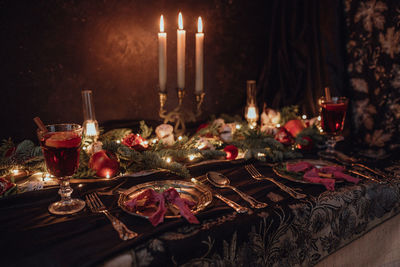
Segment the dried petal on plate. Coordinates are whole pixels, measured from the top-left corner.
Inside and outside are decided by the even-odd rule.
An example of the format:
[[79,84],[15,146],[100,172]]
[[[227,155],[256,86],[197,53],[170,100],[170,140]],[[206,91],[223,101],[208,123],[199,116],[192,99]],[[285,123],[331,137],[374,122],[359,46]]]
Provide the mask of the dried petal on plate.
[[195,216],[193,214],[190,209],[190,207],[194,207],[195,203],[186,199],[180,197],[179,193],[175,190],[177,189],[171,187],[163,192],[163,195],[167,201],[175,205],[179,208],[180,212],[181,215],[186,218],[188,222],[193,223],[199,224],[199,222]]
[[290,163],[286,163],[286,168],[288,171],[297,172],[302,172],[310,169],[314,167],[311,163],[307,162],[303,161],[305,162]]
[[332,179],[323,178],[319,177],[318,169],[314,168],[305,173],[303,177],[304,180],[310,182],[323,184],[326,188],[326,189],[330,191],[334,191],[335,189],[335,181],[336,180]]
[[141,193],[136,197],[126,202],[125,203],[126,206],[133,211],[136,211],[139,205],[138,204],[144,200],[144,202],[139,206],[143,206],[154,205],[158,203],[158,207],[157,210],[153,214],[148,217],[149,221],[153,224],[151,225],[156,226],[160,223],[163,222],[165,213],[166,213],[165,200],[163,195],[154,191],[153,189],[149,188]]

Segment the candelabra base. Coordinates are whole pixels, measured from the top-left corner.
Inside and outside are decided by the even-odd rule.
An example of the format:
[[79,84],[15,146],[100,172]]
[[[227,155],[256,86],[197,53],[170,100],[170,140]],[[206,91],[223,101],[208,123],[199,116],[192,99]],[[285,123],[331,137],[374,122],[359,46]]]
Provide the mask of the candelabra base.
[[204,100],[205,93],[203,93],[196,95],[196,113],[190,111],[184,110],[182,106],[183,100],[185,93],[185,89],[178,89],[178,106],[170,112],[167,112],[164,107],[167,100],[167,94],[162,92],[159,93],[160,105],[159,116],[164,119],[164,123],[174,123],[174,132],[178,135],[183,135],[186,130],[186,122],[191,122],[196,121],[196,117],[199,117],[201,114],[201,107]]

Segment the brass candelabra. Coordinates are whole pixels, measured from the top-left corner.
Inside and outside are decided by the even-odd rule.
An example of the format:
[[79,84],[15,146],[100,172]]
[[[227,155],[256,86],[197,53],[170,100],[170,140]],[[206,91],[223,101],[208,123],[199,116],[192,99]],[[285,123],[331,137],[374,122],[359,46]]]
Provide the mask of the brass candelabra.
[[159,112],[159,116],[164,119],[164,123],[175,123],[174,131],[177,135],[181,135],[185,133],[186,129],[185,122],[195,121],[202,113],[202,106],[204,99],[205,93],[196,94],[196,108],[195,112],[189,111],[183,109],[183,101],[185,94],[185,89],[178,89],[177,93],[178,99],[178,106],[169,112],[165,109],[165,105],[167,100],[167,93],[159,92],[160,108]]

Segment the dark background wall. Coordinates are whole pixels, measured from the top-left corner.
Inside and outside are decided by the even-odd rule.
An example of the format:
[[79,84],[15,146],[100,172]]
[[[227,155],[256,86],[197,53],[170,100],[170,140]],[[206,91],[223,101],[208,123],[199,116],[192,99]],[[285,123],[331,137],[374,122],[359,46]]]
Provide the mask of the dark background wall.
[[187,32],[186,69],[186,82],[187,86],[186,107],[192,107],[194,80],[194,37],[197,17],[202,16],[205,26],[205,114],[211,114],[240,112],[245,102],[245,82],[249,79],[258,79],[265,56],[266,30],[265,1],[205,0],[168,1],[164,0],[118,0],[100,1],[94,0],[76,1],[58,0],[18,1],[0,1],[1,73],[1,138],[11,136],[17,139],[34,138],[35,126],[32,121],[33,116],[40,116],[45,123],[68,122],[82,123],[81,89],[93,89],[97,119],[101,122],[116,120],[158,119],[158,72],[157,39],[160,14],[164,15],[168,37],[168,108],[176,106],[176,33],[178,12],[182,11],[184,18],[184,26]]

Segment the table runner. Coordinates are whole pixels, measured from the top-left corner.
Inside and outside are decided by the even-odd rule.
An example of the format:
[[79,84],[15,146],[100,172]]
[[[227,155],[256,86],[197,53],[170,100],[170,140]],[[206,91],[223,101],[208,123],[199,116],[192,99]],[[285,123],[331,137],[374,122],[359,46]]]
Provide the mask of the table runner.
[[[207,265],[211,263],[260,266],[306,266],[313,265],[327,255],[365,233],[370,229],[399,212],[400,198],[399,190],[400,182],[395,179],[386,184],[378,184],[364,180],[358,185],[347,183],[337,184],[335,192],[327,192],[322,185],[302,185],[280,179],[281,182],[293,187],[301,187],[308,196],[305,200],[292,199],[271,183],[252,180],[243,167],[247,162],[220,162],[191,167],[190,171],[192,175],[202,179],[207,171],[220,171],[231,179],[232,184],[261,201],[267,202],[270,207],[255,211],[251,214],[237,214],[223,203],[214,199],[212,205],[197,216],[201,225],[190,225],[183,219],[170,219],[155,228],[147,220],[126,214],[116,207],[117,196],[100,196],[106,205],[112,208],[112,212],[140,235],[137,239],[122,242],[107,219],[101,214],[93,214],[87,209],[77,215],[65,217],[58,217],[48,214],[47,205],[57,199],[56,188],[16,195],[0,201],[0,213],[2,262],[7,266],[93,266],[114,258],[114,262],[122,259],[137,266],[160,265]],[[115,185],[126,179],[122,187],[127,188],[136,184],[159,179],[176,179],[180,178],[168,172],[160,172],[144,177],[126,177],[110,183],[92,183],[74,187],[76,195],[82,198],[87,193],[102,187]],[[253,162],[260,172],[278,179],[272,172],[271,168],[259,162]],[[216,189],[224,195],[241,204],[246,205],[236,194],[227,189]]]

